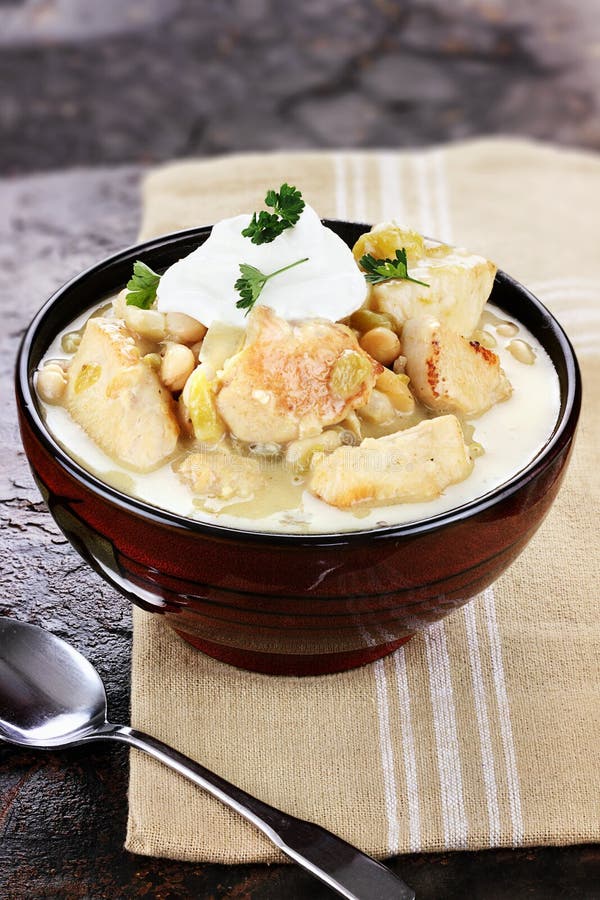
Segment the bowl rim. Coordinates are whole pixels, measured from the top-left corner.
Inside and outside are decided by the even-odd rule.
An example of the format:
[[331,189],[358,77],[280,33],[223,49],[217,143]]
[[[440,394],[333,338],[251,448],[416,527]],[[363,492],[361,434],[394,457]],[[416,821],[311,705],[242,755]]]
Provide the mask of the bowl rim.
[[[301,533],[258,531],[196,520],[153,506],[126,494],[102,481],[69,456],[47,428],[37,406],[30,363],[31,351],[39,329],[49,313],[75,285],[134,257],[210,233],[212,224],[168,233],[140,243],[133,244],[93,264],[74,276],[52,293],[36,314],[23,335],[16,358],[15,375],[15,389],[19,408],[37,439],[66,473],[93,493],[124,511],[155,524],[190,533],[227,541],[308,547],[351,545],[413,537],[445,528],[471,518],[512,497],[551,464],[554,458],[574,435],[580,411],[582,390],[580,369],[574,350],[562,326],[542,302],[522,284],[499,268],[495,280],[504,283],[521,294],[546,320],[562,352],[567,374],[567,391],[563,407],[550,437],[533,459],[506,482],[478,498],[428,518],[410,522],[354,531]],[[355,227],[369,230],[371,225],[347,220],[322,219],[326,227]]]

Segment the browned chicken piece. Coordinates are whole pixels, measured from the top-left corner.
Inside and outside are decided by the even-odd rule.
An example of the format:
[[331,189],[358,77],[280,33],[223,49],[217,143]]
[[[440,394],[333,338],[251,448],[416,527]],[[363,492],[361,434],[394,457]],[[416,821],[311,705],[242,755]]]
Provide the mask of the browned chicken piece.
[[359,447],[341,447],[314,464],[309,489],[318,497],[331,505],[345,509],[364,502],[379,505],[428,501],[438,497],[449,485],[462,481],[470,474],[473,465],[459,422],[455,416],[450,415],[422,421],[416,426],[385,437],[364,439]]
[[469,341],[432,316],[424,316],[407,320],[402,331],[402,346],[412,391],[420,402],[434,411],[472,417],[478,416],[497,402],[507,399],[512,394],[512,387],[500,365],[498,355],[473,340]]
[[494,263],[463,248],[453,247],[425,239],[417,233],[393,223],[381,223],[360,238],[353,251],[358,262],[364,253],[369,253],[378,258],[394,258],[396,250],[406,249],[410,277],[426,284],[421,284],[402,279],[392,279],[373,285],[370,303],[372,309],[389,315],[398,329],[408,319],[426,314],[432,314],[461,334],[468,335],[476,328],[483,308],[490,295],[497,269]]
[[179,434],[170,393],[161,383],[155,371],[143,361],[138,345],[122,321],[97,317],[89,320],[69,370],[69,378],[65,396],[65,405],[72,417],[105,452],[123,465],[140,472],[151,470],[161,464],[174,452]]
[[194,493],[200,496],[226,500],[234,498],[249,499],[265,485],[265,477],[257,460],[243,457],[237,454],[229,454],[218,451],[210,452],[191,453],[177,469],[179,477],[189,485]]
[[318,434],[327,426],[341,422],[349,413],[367,402],[382,367],[361,349],[353,332],[346,326],[319,319],[291,322],[281,319],[268,307],[258,306],[252,311],[245,344],[242,351],[228,361],[221,377],[222,386],[217,396],[218,411],[230,431],[239,439],[246,442],[274,442],[284,444],[296,439]]

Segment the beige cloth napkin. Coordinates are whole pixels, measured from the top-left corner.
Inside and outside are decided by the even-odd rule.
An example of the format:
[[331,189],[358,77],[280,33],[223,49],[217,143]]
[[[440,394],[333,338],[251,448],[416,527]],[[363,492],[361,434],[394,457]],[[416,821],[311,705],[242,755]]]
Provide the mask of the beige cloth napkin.
[[[519,560],[495,586],[385,660],[345,674],[316,678],[277,678],[242,672],[192,651],[155,617],[135,611],[132,697],[133,721],[266,801],[320,823],[373,854],[382,856],[411,851],[600,841],[600,628],[598,613],[600,507],[597,454],[600,443],[599,377],[600,301],[600,157],[518,141],[482,140],[419,152],[311,153],[243,156],[177,163],[155,170],[146,181],[142,237],[202,224],[258,206],[267,188],[286,181],[300,186],[307,200],[323,215],[372,222],[394,217],[431,235],[478,250],[531,287],[563,321],[580,355],[586,383],[585,404],[575,455],[564,487],[548,519]],[[281,858],[262,835],[218,803],[155,762],[132,751],[127,848],[135,853],[218,862],[270,861]]]

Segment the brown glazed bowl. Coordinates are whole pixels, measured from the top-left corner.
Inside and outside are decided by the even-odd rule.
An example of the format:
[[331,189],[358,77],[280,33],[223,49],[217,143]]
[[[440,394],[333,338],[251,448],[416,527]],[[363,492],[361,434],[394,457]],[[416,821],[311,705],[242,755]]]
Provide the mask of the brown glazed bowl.
[[[201,244],[211,231],[206,227],[169,235],[126,250],[90,268],[57,291],[41,309],[24,336],[17,361],[16,390],[22,438],[32,470],[53,517],[74,547],[102,576],[135,604],[160,615],[186,641],[213,657],[241,667],[266,673],[296,675],[331,673],[358,666],[384,656],[488,586],[515,560],[542,522],[557,493],[568,462],[580,408],[581,380],[574,352],[559,324],[536,298],[504,272],[497,275],[491,301],[527,326],[546,348],[558,372],[561,392],[560,416],[553,433],[543,450],[507,483],[475,501],[423,521],[356,533],[299,535],[258,533],[197,522],[147,505],[104,484],[67,455],[46,429],[33,389],[33,373],[52,339],[77,316],[124,286],[138,257],[159,272]],[[351,246],[369,226],[338,222],[326,222]]]

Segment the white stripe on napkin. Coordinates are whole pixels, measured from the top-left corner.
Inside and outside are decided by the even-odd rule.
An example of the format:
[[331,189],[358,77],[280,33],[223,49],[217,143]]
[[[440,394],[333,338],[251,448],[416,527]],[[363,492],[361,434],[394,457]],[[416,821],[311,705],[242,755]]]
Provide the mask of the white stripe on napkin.
[[517,768],[515,747],[510,716],[509,702],[506,687],[500,635],[496,617],[494,592],[492,587],[485,589],[482,596],[488,633],[490,642],[490,656],[500,724],[500,729],[505,761],[509,795],[509,806],[512,826],[513,846],[521,845],[523,838],[523,825],[519,778]]
[[474,605],[477,599],[470,602],[463,607],[469,653],[469,659],[475,702],[475,710],[479,733],[484,785],[488,815],[490,842],[491,847],[497,846],[500,835],[500,816],[494,758],[489,718],[486,697]]
[[353,217],[354,221],[363,222],[367,222],[367,198],[365,168],[365,162],[362,156],[355,154],[351,156],[353,195]]
[[431,194],[427,174],[427,165],[430,160],[430,154],[420,154],[411,157],[412,166],[417,188],[418,204],[418,217],[419,221],[418,226],[418,230],[426,236],[435,238],[436,224],[434,221]]
[[444,626],[444,621],[431,624],[423,633],[428,667],[440,785],[445,846],[453,848],[466,847],[468,826],[463,793],[462,774],[455,708],[450,668],[450,662]]
[[[377,703],[380,754],[383,778],[384,797],[388,831],[387,838],[388,853],[393,854],[398,853],[399,843],[398,795],[395,774],[395,759],[390,727],[389,706],[387,679],[383,660],[377,660],[373,665],[373,670]],[[374,638],[363,626],[361,630],[362,636],[367,646],[376,646],[382,638]]]
[[431,158],[434,180],[434,191],[436,203],[437,219],[437,231],[432,236],[448,243],[451,243],[453,239],[452,232],[445,165],[443,153],[440,149],[432,153]]
[[340,154],[336,154],[333,158],[334,171],[336,215],[337,219],[348,220],[347,197],[345,177],[345,166],[346,160],[344,155]]
[[405,206],[401,190],[400,170],[401,162],[397,154],[387,153],[380,153],[377,158],[379,171],[380,191],[380,212],[379,221],[387,221],[394,220],[404,225],[405,214]]
[[384,776],[384,791],[388,829],[388,846],[390,854],[397,854],[399,849],[399,826],[394,754],[391,736],[389,713],[389,703],[386,673],[383,660],[379,659],[373,665],[375,680],[378,711],[380,746],[383,772]]
[[407,792],[407,799],[409,834],[409,848],[411,852],[419,852],[421,848],[419,788],[417,772],[416,755],[411,713],[411,702],[405,651],[402,646],[393,654],[393,658],[396,677],[400,720],[402,732],[402,746]]

